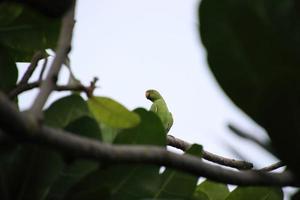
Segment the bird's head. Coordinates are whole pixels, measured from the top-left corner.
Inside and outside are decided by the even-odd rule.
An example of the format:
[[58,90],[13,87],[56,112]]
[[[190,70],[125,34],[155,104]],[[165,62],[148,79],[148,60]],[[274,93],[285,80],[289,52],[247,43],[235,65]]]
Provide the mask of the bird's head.
[[151,90],[147,90],[145,94],[146,98],[153,102],[154,101],[162,98],[159,92],[153,89],[149,89]]

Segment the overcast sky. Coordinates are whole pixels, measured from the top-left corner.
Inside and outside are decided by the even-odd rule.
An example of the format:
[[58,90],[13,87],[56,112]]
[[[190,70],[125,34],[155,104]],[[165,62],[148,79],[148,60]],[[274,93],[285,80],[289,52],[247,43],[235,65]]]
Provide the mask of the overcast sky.
[[[76,76],[86,84],[95,76],[99,77],[97,94],[111,97],[131,109],[138,107],[150,108],[151,103],[143,96],[146,90],[152,88],[157,89],[164,97],[174,117],[174,124],[170,133],[182,139],[204,145],[205,149],[224,156],[237,157],[227,148],[227,144],[233,145],[239,153],[254,162],[260,167],[271,163],[275,160],[263,151],[255,148],[251,143],[240,140],[228,131],[226,127],[227,122],[232,122],[260,138],[266,139],[264,132],[259,128],[235,107],[223,93],[215,81],[207,66],[205,49],[203,49],[197,29],[198,25],[197,12],[198,1],[194,0],[104,0],[98,1],[86,0],[78,2],[77,11],[77,19],[71,57],[71,66]],[[23,102],[21,107],[25,108],[29,106],[35,92],[22,95]],[[67,77],[64,72],[60,77],[60,82],[67,82]],[[59,97],[56,95],[52,95],[50,102]]]

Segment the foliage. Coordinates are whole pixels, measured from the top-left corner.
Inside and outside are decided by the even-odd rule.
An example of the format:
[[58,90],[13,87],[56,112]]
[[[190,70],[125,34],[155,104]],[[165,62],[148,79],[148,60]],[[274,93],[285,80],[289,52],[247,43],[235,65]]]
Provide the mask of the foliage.
[[[280,98],[274,94],[274,87],[285,89],[293,84],[299,85],[298,73],[300,68],[298,56],[299,50],[299,15],[296,11],[296,1],[288,0],[275,1],[267,0],[254,0],[250,1],[234,0],[221,1],[215,0],[203,0],[200,7],[200,29],[202,40],[208,52],[209,65],[222,87],[236,104],[261,124],[272,130],[273,126],[269,127],[270,123],[277,122],[272,112],[262,113],[273,107],[287,106],[287,102],[277,101],[271,105],[267,105],[272,97]],[[26,145],[16,145],[0,147],[0,200],[7,200],[46,200],[121,199],[167,199],[210,200],[270,199],[275,200],[283,199],[283,194],[281,188],[264,187],[238,187],[231,192],[226,185],[207,180],[198,184],[198,177],[172,169],[159,166],[136,164],[116,164],[79,160],[67,154],[63,154],[34,144]],[[86,100],[76,93],[57,100],[44,110],[44,122],[49,126],[66,130],[78,135],[100,141],[112,143],[116,145],[126,144],[131,145],[155,145],[161,147],[166,147],[166,133],[160,118],[154,113],[141,108],[130,111],[115,100],[105,97],[90,97]],[[55,50],[60,24],[60,19],[48,18],[26,7],[19,5],[4,3],[0,3],[0,90],[7,93],[15,87],[18,75],[16,62],[29,62],[35,51],[50,49]],[[201,158],[203,153],[201,145],[194,144],[185,153]],[[287,92],[279,91],[287,95],[299,94],[299,90],[294,87]],[[280,108],[281,114],[286,114],[285,110]],[[271,139],[275,139],[279,138],[271,135]],[[288,111],[294,110],[288,106]]]
[[[208,60],[210,68],[220,85],[232,100],[237,105],[265,129],[268,133],[279,157],[299,176],[299,166],[298,161],[300,149],[298,142],[300,138],[300,134],[298,124],[298,119],[300,115],[299,104],[299,86],[300,82],[299,75],[300,71],[299,48],[300,35],[299,22],[299,3],[294,0],[284,0],[280,1],[264,0],[243,1],[239,0],[220,1],[214,0],[203,0],[199,9],[200,31],[202,40],[207,50]],[[296,153],[293,157],[290,153]]]

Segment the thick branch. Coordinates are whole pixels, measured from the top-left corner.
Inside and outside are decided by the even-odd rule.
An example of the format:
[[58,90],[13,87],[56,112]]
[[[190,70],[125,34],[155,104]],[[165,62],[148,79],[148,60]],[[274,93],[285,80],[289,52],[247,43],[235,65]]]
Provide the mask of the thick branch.
[[71,48],[71,42],[74,24],[74,15],[75,5],[73,5],[73,7],[68,11],[63,19],[62,24],[61,30],[58,42],[58,46],[56,51],[56,55],[51,66],[46,78],[45,81],[43,81],[38,94],[32,105],[31,110],[31,111],[35,116],[39,118],[42,117],[42,109],[50,94],[55,88],[56,83],[60,69],[66,58]]
[[181,155],[168,151],[163,148],[152,146],[115,145],[106,144],[98,141],[78,136],[64,131],[43,126],[36,126],[36,120],[29,115],[21,115],[15,107],[8,100],[5,96],[0,94],[0,128],[11,137],[18,138],[20,142],[29,142],[37,144],[46,145],[55,150],[59,150],[70,154],[79,158],[85,158],[98,161],[104,161],[114,163],[134,163],[153,164],[161,166],[171,167],[175,169],[180,170],[199,176],[205,177],[211,180],[224,183],[236,185],[258,185],[281,186],[300,186],[291,173],[287,171],[280,173],[269,173],[249,170],[247,171],[235,171],[223,168],[207,163],[196,157],[189,155]]
[[[204,159],[212,162],[215,163],[229,167],[230,167],[243,170],[253,168],[253,164],[249,162],[245,161],[232,159],[223,157],[204,150],[203,151],[203,157]],[[175,136],[168,135],[167,137],[167,141],[168,145],[182,150],[185,151],[191,146],[191,144],[180,139],[173,137]]]

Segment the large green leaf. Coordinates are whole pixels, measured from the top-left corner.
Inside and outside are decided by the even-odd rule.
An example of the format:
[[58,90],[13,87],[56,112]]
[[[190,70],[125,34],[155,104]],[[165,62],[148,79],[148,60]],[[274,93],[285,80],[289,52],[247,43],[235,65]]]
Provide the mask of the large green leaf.
[[237,187],[236,189],[232,191],[226,199],[227,200],[272,200],[283,200],[283,193],[281,189],[280,188],[262,187]]
[[43,50],[49,48],[55,49],[60,27],[60,19],[48,18],[28,8],[29,7],[20,8],[20,5],[9,4],[8,8],[10,9],[5,12],[1,12],[0,16],[0,20],[6,20],[6,23],[0,23],[0,43],[7,47],[8,52],[15,60],[19,62],[24,61],[30,61],[31,58],[34,52],[38,50]]
[[[54,182],[50,190],[48,195],[47,200],[58,200],[63,199],[64,196],[69,189],[78,182],[86,175],[98,167],[98,163],[92,161],[82,160],[76,160],[71,162],[67,165],[65,165],[64,169],[60,173],[59,178]],[[66,130],[79,135],[86,137],[92,138],[96,140],[101,140],[101,132],[98,126],[98,123],[94,119],[85,116],[78,119],[70,123],[65,129]]]
[[26,200],[28,199],[33,200],[43,200],[47,195],[50,187],[53,183],[58,177],[59,173],[63,167],[63,161],[59,154],[55,152],[36,145],[23,145],[19,150],[19,151],[10,167],[9,172],[8,170],[9,179],[7,183],[9,189],[8,193],[11,199]]
[[[102,166],[96,171],[87,176],[69,191],[65,199],[76,200],[82,200],[87,199],[91,200],[95,199],[130,200],[149,198],[153,196],[153,195],[159,188],[160,183],[159,166],[132,165],[121,164],[117,165]],[[161,146],[165,146],[166,140],[163,126],[159,118],[154,113],[141,109],[136,109],[134,112],[138,114],[141,120],[137,127],[121,131],[117,137],[115,143],[118,144],[153,144]]]
[[227,185],[226,185],[219,183],[214,182],[207,180],[206,180],[203,182],[198,186],[197,185],[196,193],[200,192],[201,193],[205,193],[209,198],[209,200],[225,200],[226,198],[229,194],[230,193],[228,188]]
[[18,73],[16,65],[12,58],[8,55],[6,49],[2,46],[0,44],[0,90],[6,92],[10,91],[16,84]]
[[129,111],[129,110],[119,103],[107,97],[93,97],[88,100],[88,103],[90,110],[94,115],[97,120],[100,124],[103,123],[114,128],[130,128],[136,126],[140,121],[140,120],[139,116],[135,113]]
[[[161,176],[161,183],[159,189],[154,193],[153,198],[154,199],[190,199],[192,198],[197,184],[198,178],[199,177],[167,168],[163,173]],[[202,146],[195,144],[194,143],[186,152],[186,154],[190,154],[196,156],[200,158],[202,155]]]
[[83,116],[90,116],[89,110],[87,105],[85,101],[78,95],[71,95],[62,98],[56,101],[52,104],[50,106],[45,112],[45,123],[49,126],[61,128],[63,128],[66,126],[71,122]]
[[228,0],[224,1],[214,0],[202,0],[199,12],[201,38],[207,52],[209,66],[214,75],[221,86],[227,94],[234,102],[237,105],[258,123],[266,129],[272,141],[272,144],[282,160],[300,177],[298,160],[300,157],[300,145],[298,145],[300,138],[299,115],[300,117],[300,56],[300,24],[299,3],[295,0]]

